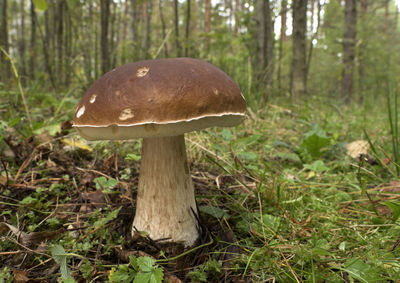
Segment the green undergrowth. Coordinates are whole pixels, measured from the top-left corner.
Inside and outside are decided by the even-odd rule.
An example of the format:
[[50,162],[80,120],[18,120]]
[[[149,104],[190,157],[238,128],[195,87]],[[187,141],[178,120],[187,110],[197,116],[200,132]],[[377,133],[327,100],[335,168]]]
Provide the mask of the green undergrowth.
[[[382,157],[390,158],[392,137],[384,107],[359,108],[351,109],[317,103],[313,105],[305,105],[295,108],[287,108],[273,104],[249,117],[244,124],[236,129],[224,129],[217,132],[210,131],[208,136],[199,135],[210,151],[201,153],[204,166],[211,163],[220,173],[235,177],[234,196],[225,193],[225,197],[212,198],[212,206],[222,209],[224,214],[209,213],[228,221],[235,232],[239,244],[245,251],[237,260],[234,271],[259,282],[277,280],[281,282],[347,282],[353,280],[360,282],[384,282],[400,280],[398,238],[399,240],[400,189],[395,172],[396,165],[389,161],[385,164],[380,164]],[[368,132],[370,141],[377,152],[369,151],[367,156],[354,159],[346,154],[346,144],[359,140],[366,140],[364,132]],[[206,195],[207,203],[211,199]]]
[[[393,131],[389,125],[385,103],[350,107],[343,107],[311,97],[308,103],[294,107],[275,101],[258,110],[249,110],[248,117],[243,124],[235,128],[211,129],[186,135],[186,143],[201,219],[210,231],[199,249],[191,251],[181,257],[201,251],[201,261],[195,261],[183,271],[169,266],[171,259],[183,253],[171,257],[166,250],[152,251],[142,247],[126,246],[133,213],[131,189],[136,190],[140,159],[140,141],[108,142],[85,142],[77,137],[72,129],[59,136],[61,122],[71,119],[72,113],[67,106],[76,102],[67,100],[57,108],[46,108],[45,112],[32,111],[34,130],[28,130],[21,119],[4,114],[1,126],[3,137],[12,135],[14,143],[24,144],[29,133],[37,136],[47,130],[51,135],[45,142],[54,146],[45,149],[53,153],[37,151],[47,157],[35,155],[28,165],[20,170],[29,154],[17,162],[3,154],[1,200],[0,282],[9,282],[18,276],[52,278],[67,282],[82,280],[122,282],[159,282],[177,277],[185,281],[208,282],[220,282],[224,278],[242,279],[249,282],[395,282],[400,279],[399,217],[400,213],[400,187],[392,150]],[[368,140],[373,148],[359,158],[352,158],[347,154],[346,145],[357,140]],[[44,240],[37,243],[29,237],[30,233],[49,231],[53,234],[33,234]],[[105,203],[101,206],[83,206],[83,199]],[[43,103],[55,104],[51,97],[44,95]],[[25,188],[18,186],[17,173],[24,180]],[[124,257],[119,253],[128,248],[135,251]],[[9,148],[3,143],[0,148],[4,154]],[[27,260],[22,259],[27,249],[31,249]],[[42,271],[55,265],[53,273]],[[64,139],[59,152],[55,145]],[[50,116],[45,122],[37,117]]]

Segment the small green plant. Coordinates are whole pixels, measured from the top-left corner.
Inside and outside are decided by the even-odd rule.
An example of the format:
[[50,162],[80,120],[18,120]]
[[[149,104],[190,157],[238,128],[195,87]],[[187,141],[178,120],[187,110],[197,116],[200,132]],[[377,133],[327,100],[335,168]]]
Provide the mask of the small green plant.
[[315,160],[320,158],[324,152],[325,151],[322,150],[330,144],[330,140],[327,136],[326,132],[321,128],[317,125],[313,124],[312,129],[305,134],[299,146],[299,150],[303,153],[307,153],[311,156],[312,160]]
[[53,258],[60,266],[61,278],[62,282],[77,282],[71,277],[71,272],[67,265],[67,256],[70,255],[66,253],[62,245],[57,244],[52,247],[51,252]]
[[118,186],[118,182],[117,180],[112,178],[108,179],[106,177],[102,176],[101,177],[95,178],[94,181],[96,185],[96,189],[100,190],[104,193],[114,193],[114,191],[112,190],[117,184]]
[[210,259],[197,269],[193,271],[188,274],[192,282],[207,282],[214,281],[218,280],[218,279],[221,274],[222,270],[222,266],[221,262],[214,259]]
[[10,268],[6,267],[0,269],[0,283],[9,283],[14,282],[14,278],[11,274],[11,272]]
[[102,214],[103,214],[103,218],[98,218],[96,215],[95,219],[98,219],[93,223],[92,227],[96,229],[102,227],[108,223],[116,218],[117,218],[118,214],[122,207],[119,207],[119,208],[112,210],[106,214],[104,216],[104,211],[97,211]]
[[94,270],[94,268],[90,262],[88,261],[84,261],[84,262],[80,267],[79,269],[83,276],[83,278],[90,280],[92,278],[92,274]]
[[310,164],[304,164],[303,166],[304,168],[316,173],[320,173],[329,170],[329,169],[322,160],[317,160]]
[[146,283],[161,283],[163,280],[163,269],[156,264],[156,260],[150,257],[136,257],[133,255],[131,255],[129,265],[119,265],[118,269],[112,268],[108,279],[112,282],[123,282]]

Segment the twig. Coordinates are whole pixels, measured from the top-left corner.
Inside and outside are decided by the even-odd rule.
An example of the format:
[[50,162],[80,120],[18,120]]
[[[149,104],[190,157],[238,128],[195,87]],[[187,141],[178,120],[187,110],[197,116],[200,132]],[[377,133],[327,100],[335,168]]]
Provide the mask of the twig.
[[210,245],[215,241],[210,237],[210,241],[206,243],[195,247],[180,254],[174,257],[163,259],[159,259],[155,261],[158,263],[162,263],[175,260],[180,258],[195,251]]
[[53,258],[49,258],[32,267],[27,270],[28,271],[34,270],[35,269],[40,266],[45,264],[50,261],[54,259]]
[[36,153],[36,150],[34,149],[30,156],[26,159],[25,160],[22,164],[18,170],[16,175],[14,179],[15,181],[16,183],[18,179],[21,174],[25,168],[29,165],[33,158],[35,153]]
[[16,240],[12,240],[14,243],[21,247],[29,252],[36,254],[39,254],[45,256],[49,258],[51,258],[51,256],[45,253],[39,252],[31,249],[24,245],[20,243]]
[[390,252],[393,252],[397,247],[400,243],[400,236],[399,238],[390,250]]
[[78,170],[83,172],[87,172],[86,171],[94,173],[105,177],[109,179],[112,179],[112,177],[99,171],[92,169],[86,169],[78,167],[74,167]]
[[159,47],[156,53],[153,57],[153,59],[156,59],[164,46],[170,35],[172,31],[172,29],[170,29],[165,37],[163,41]]
[[231,148],[231,154],[233,157],[234,161],[238,162],[241,167],[248,173],[253,180],[258,181],[254,175],[243,163],[237,156],[233,151]]
[[8,255],[19,254],[23,252],[21,250],[17,250],[17,251],[2,252],[0,252],[0,255]]
[[52,213],[47,216],[40,222],[38,223],[40,224],[36,225],[36,229],[37,228],[46,221],[46,220],[50,218],[54,215],[55,215],[56,212],[58,208],[59,201],[59,197],[57,194],[56,205],[56,206]]
[[278,248],[280,253],[284,260],[290,271],[294,277],[297,283],[300,283],[299,279],[297,278],[296,274],[292,268],[291,267],[289,263],[284,255],[280,249],[281,248]]

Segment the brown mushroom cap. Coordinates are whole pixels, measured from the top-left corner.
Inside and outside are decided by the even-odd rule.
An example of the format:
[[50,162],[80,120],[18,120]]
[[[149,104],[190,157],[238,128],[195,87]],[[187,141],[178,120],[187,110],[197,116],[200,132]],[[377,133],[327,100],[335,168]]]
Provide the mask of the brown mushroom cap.
[[147,60],[126,64],[107,73],[97,80],[85,93],[76,110],[73,123],[82,136],[90,140],[113,139],[129,139],[142,137],[179,135],[189,131],[198,130],[213,126],[234,126],[240,123],[245,116],[246,104],[238,86],[232,79],[221,70],[206,62],[200,60],[188,58],[175,58],[172,59]]

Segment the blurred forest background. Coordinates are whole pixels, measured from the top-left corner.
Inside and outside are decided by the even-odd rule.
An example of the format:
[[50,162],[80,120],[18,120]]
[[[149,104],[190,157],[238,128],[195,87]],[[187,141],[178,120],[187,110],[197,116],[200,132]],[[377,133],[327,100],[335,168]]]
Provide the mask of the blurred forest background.
[[[16,87],[17,77],[23,86],[32,91],[45,88],[56,93],[59,99],[66,90],[79,89],[79,93],[102,74],[125,63],[145,59],[188,56],[207,60],[227,72],[240,86],[250,105],[255,106],[276,97],[290,98],[294,102],[314,96],[331,98],[343,103],[362,102],[364,98],[377,98],[395,83],[399,67],[399,10],[395,1],[391,0],[268,0],[249,1],[241,0],[106,0],[90,1],[68,0],[1,0],[0,56],[2,88]],[[13,71],[10,60],[15,64],[16,72]]]

